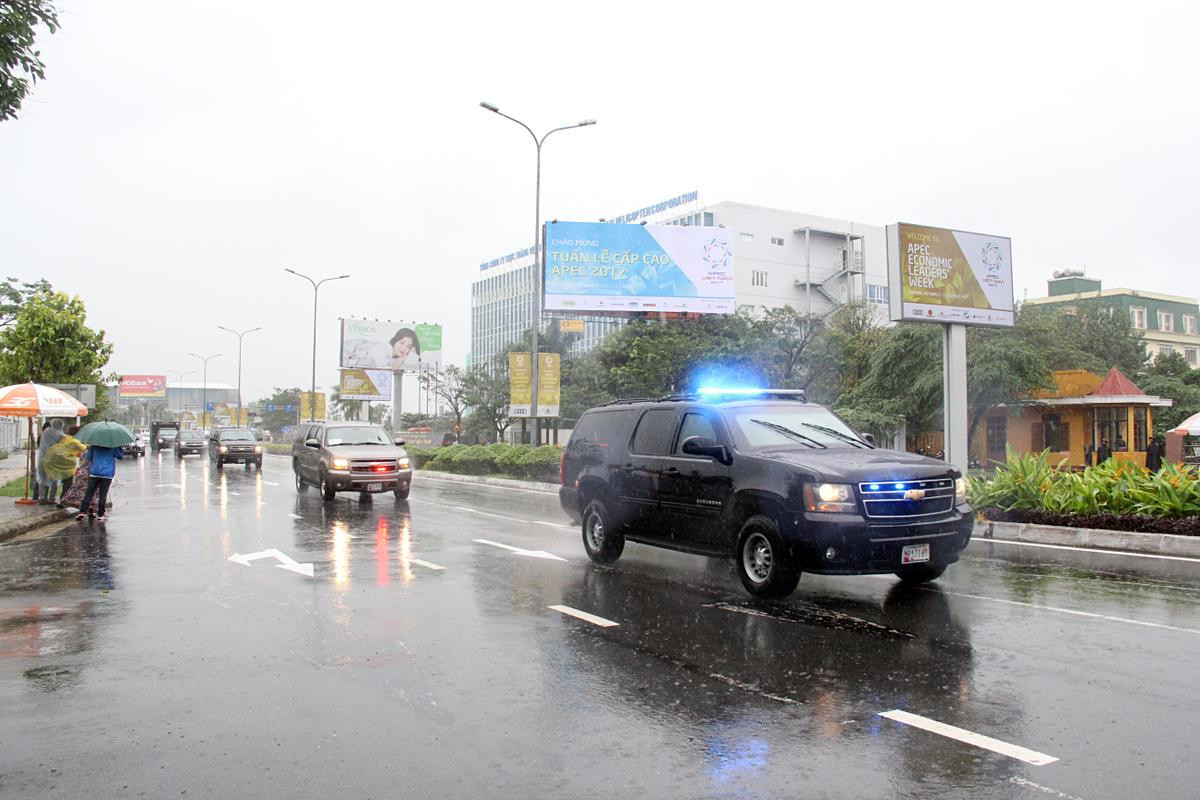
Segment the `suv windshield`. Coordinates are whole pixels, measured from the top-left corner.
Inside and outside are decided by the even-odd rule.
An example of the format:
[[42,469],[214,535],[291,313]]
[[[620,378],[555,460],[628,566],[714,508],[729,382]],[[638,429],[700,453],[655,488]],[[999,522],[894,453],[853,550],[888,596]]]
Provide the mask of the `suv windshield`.
[[169,438],[174,438],[177,434],[176,429],[170,428],[165,428],[160,430],[158,434],[160,438],[166,439]]
[[257,440],[254,435],[250,430],[236,429],[227,429],[219,432],[219,441],[248,441],[253,442]]
[[802,442],[816,447],[835,448],[865,448],[870,447],[846,423],[827,409],[816,406],[803,406],[798,404],[791,406],[780,405],[740,406],[723,409],[739,450],[778,446],[794,446]]
[[389,445],[393,443],[383,428],[368,426],[346,426],[344,427],[332,427],[327,430],[326,441],[326,446],[351,445]]
[[190,430],[179,432],[178,438],[185,441],[199,441],[203,438],[199,431]]

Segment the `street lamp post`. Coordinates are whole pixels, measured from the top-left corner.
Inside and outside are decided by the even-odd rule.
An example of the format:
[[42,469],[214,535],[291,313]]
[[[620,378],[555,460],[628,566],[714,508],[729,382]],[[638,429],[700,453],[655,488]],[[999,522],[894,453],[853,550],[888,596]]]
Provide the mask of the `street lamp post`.
[[220,329],[229,332],[237,337],[238,341],[237,396],[237,425],[241,427],[242,411],[241,381],[242,375],[242,341],[244,336],[249,333],[262,330],[261,326],[239,332],[224,326],[216,326]]
[[180,395],[179,398],[179,403],[180,419],[185,409],[185,405],[183,399],[183,378],[188,375],[194,374],[194,371],[181,372],[176,370],[169,370],[169,372],[177,377]]
[[317,340],[317,324],[318,292],[320,285],[326,282],[348,278],[349,274],[345,274],[325,278],[319,281],[315,281],[310,277],[289,268],[284,268],[285,271],[309,281],[314,290],[313,333],[312,356],[312,377],[310,399],[310,419],[315,419],[316,402],[315,397],[315,383]]
[[559,131],[588,126],[596,124],[596,120],[584,120],[575,124],[552,129],[539,138],[526,124],[502,112],[495,106],[486,102],[480,102],[481,107],[518,124],[531,135],[537,151],[535,193],[535,227],[533,292],[531,330],[531,416],[533,433],[536,443],[540,445],[540,428],[538,416],[538,345],[541,311],[541,292],[540,287],[544,256],[541,243],[540,200],[541,157],[542,145],[551,134]]
[[193,353],[189,353],[189,356],[200,359],[203,363],[202,403],[201,420],[203,420],[204,416],[207,412],[207,361],[222,354],[214,354],[207,356],[203,356]]

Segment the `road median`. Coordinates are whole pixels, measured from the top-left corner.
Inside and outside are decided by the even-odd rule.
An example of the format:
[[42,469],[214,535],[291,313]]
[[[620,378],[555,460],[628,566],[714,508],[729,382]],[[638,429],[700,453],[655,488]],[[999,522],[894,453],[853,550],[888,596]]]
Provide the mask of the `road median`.
[[493,486],[531,491],[557,496],[559,488],[558,483],[552,483],[488,476],[466,475],[426,469],[420,469],[414,473],[414,483],[425,479],[442,480],[450,482],[468,484]]
[[13,516],[0,517],[0,542],[4,542],[48,524],[69,519],[72,515],[73,511],[54,507],[50,507],[43,510],[33,510]]

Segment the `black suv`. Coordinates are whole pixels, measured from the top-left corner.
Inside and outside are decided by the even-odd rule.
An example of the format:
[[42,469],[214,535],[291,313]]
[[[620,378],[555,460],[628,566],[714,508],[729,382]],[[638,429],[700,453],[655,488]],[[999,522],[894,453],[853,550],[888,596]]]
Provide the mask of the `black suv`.
[[263,459],[263,449],[252,430],[240,428],[222,428],[213,432],[208,441],[208,451],[210,460],[214,462],[217,469],[222,469],[224,464],[243,462],[248,469],[252,464],[261,470]]
[[187,454],[200,454],[204,451],[205,445],[205,437],[201,431],[189,429],[179,431],[174,443],[174,451],[176,458],[181,458]]
[[894,573],[907,583],[936,580],[968,544],[974,523],[962,476],[944,462],[907,453],[878,449],[827,408],[805,402],[802,392],[762,391],[671,396],[657,401],[620,401],[585,412],[574,430],[562,459],[560,504],[582,527],[584,547],[591,560],[606,564],[620,557],[626,540],[715,557],[734,557],[743,586],[753,595],[778,598],[793,592],[802,571],[824,574]]

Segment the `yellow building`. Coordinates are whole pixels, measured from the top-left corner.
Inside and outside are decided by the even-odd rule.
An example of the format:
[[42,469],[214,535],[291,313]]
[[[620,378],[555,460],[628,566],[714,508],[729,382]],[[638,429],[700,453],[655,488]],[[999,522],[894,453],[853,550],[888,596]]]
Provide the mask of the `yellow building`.
[[1069,466],[1086,465],[1088,455],[1108,445],[1114,457],[1144,466],[1146,449],[1153,426],[1153,407],[1170,407],[1172,400],[1145,394],[1114,366],[1104,378],[1085,370],[1063,370],[1052,373],[1056,391],[1042,393],[1019,405],[994,407],[985,413],[971,444],[971,455],[985,463],[1005,460],[1006,445],[1021,453],[1048,451],[1055,462],[1066,459]]

